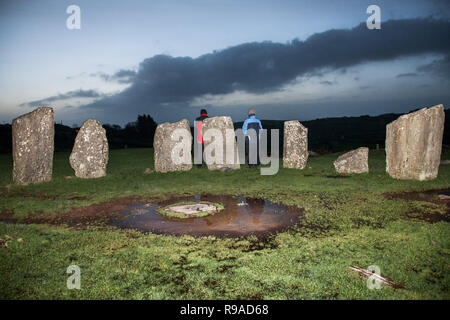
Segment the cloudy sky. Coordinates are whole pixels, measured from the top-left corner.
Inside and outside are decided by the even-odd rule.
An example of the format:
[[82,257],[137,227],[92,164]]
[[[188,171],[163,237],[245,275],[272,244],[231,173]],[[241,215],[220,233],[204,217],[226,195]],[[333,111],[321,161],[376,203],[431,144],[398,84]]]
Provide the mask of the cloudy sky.
[[[56,120],[68,125],[79,124],[91,117],[105,123],[125,124],[136,119],[137,114],[148,113],[158,122],[187,118],[192,120],[205,105],[211,115],[231,115],[234,121],[243,120],[249,107],[254,107],[261,119],[293,119],[306,120],[325,117],[371,115],[393,112],[398,113],[441,103],[447,108],[450,104],[450,1],[442,0],[278,0],[149,0],[143,1],[85,0],[0,0],[0,123],[6,123],[38,106],[53,106]],[[369,30],[366,25],[367,6],[377,4],[381,10],[381,30]],[[81,29],[67,29],[67,7],[74,4],[80,7]]]

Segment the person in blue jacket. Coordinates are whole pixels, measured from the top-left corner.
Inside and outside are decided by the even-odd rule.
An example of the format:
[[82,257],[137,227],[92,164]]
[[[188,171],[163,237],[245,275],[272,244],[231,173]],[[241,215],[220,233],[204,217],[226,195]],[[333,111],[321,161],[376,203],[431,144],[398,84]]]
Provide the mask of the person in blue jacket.
[[[244,121],[242,130],[245,137],[245,144],[246,156],[248,163],[249,168],[256,167],[260,164],[259,153],[259,131],[263,129],[261,122],[256,116],[256,112],[254,108],[250,108],[248,112],[248,118]],[[252,157],[250,157],[250,151],[253,152],[256,150],[256,157],[252,153]],[[255,163],[255,158],[257,159]]]

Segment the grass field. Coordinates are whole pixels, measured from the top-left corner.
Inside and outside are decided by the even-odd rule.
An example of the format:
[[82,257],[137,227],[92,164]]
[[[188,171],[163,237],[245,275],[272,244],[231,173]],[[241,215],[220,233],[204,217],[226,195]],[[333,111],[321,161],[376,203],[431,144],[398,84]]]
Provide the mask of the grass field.
[[[195,168],[188,172],[143,174],[146,167],[153,168],[153,149],[111,150],[107,177],[92,180],[64,179],[74,174],[69,165],[69,153],[55,153],[53,182],[23,187],[11,183],[12,155],[0,155],[0,211],[4,217],[19,219],[17,224],[0,222],[0,238],[11,237],[7,248],[0,248],[0,299],[450,299],[450,234],[448,204],[434,196],[427,196],[424,201],[418,196],[391,196],[396,193],[450,188],[450,165],[441,166],[438,179],[423,182],[394,180],[385,173],[384,150],[370,152],[370,173],[351,176],[345,179],[325,177],[336,175],[332,164],[338,154],[310,158],[305,170],[281,169],[275,176],[260,176],[258,170],[245,168],[226,173]],[[19,222],[34,213],[63,216],[74,207],[86,206],[120,197],[137,196],[147,199],[199,193],[222,194],[262,197],[271,201],[305,208],[306,219],[296,227],[264,240],[255,237],[229,238],[155,235],[106,227],[71,228],[61,225],[26,224]],[[383,275],[405,287],[396,289],[384,286],[379,290],[368,290],[365,279],[347,269],[350,264],[366,268],[371,265],[378,265]],[[81,269],[81,290],[67,290],[68,265],[78,265]],[[450,151],[444,151],[442,159],[450,159]]]

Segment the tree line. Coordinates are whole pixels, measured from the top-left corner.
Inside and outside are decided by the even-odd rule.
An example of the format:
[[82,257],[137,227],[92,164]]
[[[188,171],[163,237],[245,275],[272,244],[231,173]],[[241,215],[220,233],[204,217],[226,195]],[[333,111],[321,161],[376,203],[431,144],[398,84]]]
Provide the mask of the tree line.
[[[384,114],[377,116],[371,116],[328,118],[305,121],[301,121],[304,126],[308,128],[308,141],[309,149],[321,153],[338,152],[357,148],[363,145],[373,149],[377,146],[384,148],[386,129],[386,125],[398,118],[401,114]],[[104,124],[110,149],[127,148],[148,148],[153,146],[153,139],[157,124],[149,114],[138,115],[136,121],[128,123],[123,127],[113,124]],[[55,151],[70,151],[73,146],[79,127],[71,127],[61,124],[55,124]],[[12,149],[12,137],[11,124],[2,124],[0,128],[0,153],[9,153]],[[280,139],[280,155],[282,155],[283,139],[283,129],[284,121],[278,120],[262,120],[262,124],[265,129],[279,129]],[[443,144],[445,148],[450,148],[450,109],[446,109],[445,114],[445,124]],[[242,122],[234,123],[235,128],[242,128]],[[193,121],[189,120],[193,126]]]

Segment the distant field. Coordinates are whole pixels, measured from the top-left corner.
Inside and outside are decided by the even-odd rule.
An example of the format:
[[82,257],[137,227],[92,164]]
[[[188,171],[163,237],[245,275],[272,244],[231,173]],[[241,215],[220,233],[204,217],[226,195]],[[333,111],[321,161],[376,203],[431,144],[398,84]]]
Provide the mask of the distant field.
[[[384,150],[370,151],[370,174],[353,175],[344,179],[326,177],[336,175],[332,162],[338,157],[339,153],[310,158],[305,170],[281,169],[275,176],[260,176],[258,170],[245,168],[226,173],[195,168],[188,172],[143,174],[146,168],[153,168],[153,149],[122,149],[111,151],[107,177],[91,180],[75,179],[68,160],[69,153],[55,153],[53,182],[23,187],[12,184],[12,159],[10,154],[0,154],[0,212],[3,219],[20,219],[16,224],[0,222],[0,238],[22,238],[24,242],[8,241],[8,248],[0,248],[0,299],[450,299],[450,233],[448,200],[440,200],[436,194],[410,194],[410,192],[450,188],[450,165],[441,165],[438,179],[423,182],[394,180],[385,173]],[[136,196],[149,200],[177,195],[192,195],[202,193],[237,195],[261,198],[306,209],[306,218],[301,225],[261,241],[255,237],[229,238],[155,235],[105,226],[95,226],[84,229],[52,225],[19,223],[35,215],[64,217],[73,207],[87,206],[121,197]],[[365,280],[347,269],[350,264],[366,268],[371,265],[379,266],[382,274],[395,282],[403,284],[405,288],[397,289],[383,286],[381,290],[368,290]],[[74,263],[82,269],[81,290],[68,290],[66,268]],[[450,151],[443,151],[442,159],[450,159]]]

